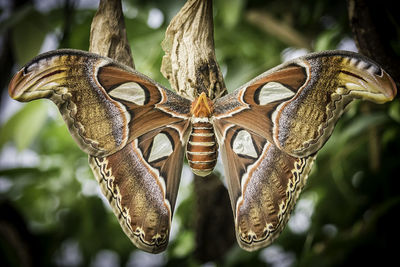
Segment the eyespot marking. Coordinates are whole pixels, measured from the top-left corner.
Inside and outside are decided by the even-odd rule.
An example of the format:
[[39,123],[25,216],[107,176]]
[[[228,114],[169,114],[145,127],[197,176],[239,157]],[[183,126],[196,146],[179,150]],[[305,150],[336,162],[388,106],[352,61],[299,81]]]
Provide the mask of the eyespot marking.
[[245,130],[240,130],[234,137],[233,139],[232,148],[235,153],[239,155],[242,155],[250,157],[255,158],[258,156],[256,151],[250,134]]
[[164,158],[167,157],[172,154],[173,150],[173,144],[170,139],[167,135],[166,133],[161,132],[154,137],[153,142],[149,156],[148,161],[149,162],[153,162]]
[[144,88],[142,86],[135,82],[128,82],[120,85],[112,89],[109,93],[111,96],[120,99],[130,102],[131,102],[137,105],[144,105],[146,101],[146,92]]
[[287,87],[280,83],[276,82],[269,82],[264,85],[258,89],[255,95],[255,102],[261,105],[265,105],[269,103],[277,101],[283,99],[292,97],[295,93],[292,91]]

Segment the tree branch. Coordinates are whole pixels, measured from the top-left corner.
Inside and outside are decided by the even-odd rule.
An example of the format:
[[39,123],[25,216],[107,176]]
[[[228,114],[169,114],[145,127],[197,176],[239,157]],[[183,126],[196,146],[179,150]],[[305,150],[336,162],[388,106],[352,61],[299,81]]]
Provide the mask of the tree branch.
[[305,48],[311,51],[310,41],[305,38],[302,34],[289,25],[285,23],[274,18],[271,14],[266,11],[256,10],[249,10],[246,14],[246,20],[250,23],[256,26],[265,32],[270,34],[274,36],[286,44],[290,46],[301,48]]
[[161,69],[162,74],[168,79],[172,87],[176,92],[184,97],[192,100],[202,92],[204,92],[212,99],[220,96],[226,93],[226,89],[221,71],[217,62],[214,49],[213,27],[212,6],[212,0],[189,0],[171,22],[166,31],[165,38],[162,43],[162,47],[166,54],[163,58]]
[[[226,92],[224,81],[215,57],[213,33],[212,6],[211,0],[189,0],[168,27],[163,45],[166,54],[163,59],[162,72],[166,78],[170,81],[171,85],[179,94],[192,99],[201,92],[205,92],[212,98],[222,95]],[[195,190],[197,199],[196,234],[197,247],[195,253],[198,259],[205,261],[213,260],[222,257],[235,241],[232,211],[230,207],[229,197],[225,188],[219,179],[214,175],[207,178],[195,177]],[[112,58],[126,65],[134,66],[126,33],[120,0],[101,0],[98,10],[92,22],[90,41],[90,51],[105,56]]]
[[374,60],[386,70],[393,78],[398,88],[400,85],[400,68],[398,67],[400,64],[400,57],[395,53],[394,49],[390,45],[395,38],[393,37],[398,36],[394,21],[398,15],[395,13],[397,9],[394,1],[357,0],[348,0],[348,9],[350,25],[357,46],[360,52],[361,53]]
[[220,260],[232,246],[236,242],[233,222],[234,222],[229,196],[226,189],[216,174],[212,174],[206,177],[202,177],[196,176],[194,180],[194,190],[196,197],[196,216],[195,220],[196,224],[196,244],[195,257],[203,262]]
[[[162,46],[166,54],[163,58],[161,70],[177,93],[187,98],[192,99],[204,92],[212,99],[221,96],[227,92],[222,75],[215,56],[213,32],[212,0],[189,0],[171,22],[166,32]],[[234,221],[228,193],[226,189],[215,174],[207,177],[195,176],[196,210],[195,214],[196,230],[196,248],[195,257],[203,262],[220,259],[235,242]]]
[[[400,87],[400,70],[398,66],[400,65],[400,57],[395,53],[394,49],[390,45],[397,35],[397,30],[393,21],[398,15],[394,13],[396,9],[392,2],[383,0],[382,1],[366,0],[348,0],[348,9],[350,26],[357,46],[360,52],[374,60],[386,70],[393,78],[397,86]],[[372,172],[377,172],[381,165],[381,139],[379,126],[373,126],[368,130],[369,138],[369,167]],[[373,105],[369,103],[363,103],[363,108],[361,111],[365,113],[370,113]]]
[[134,68],[134,64],[129,43],[127,37],[121,2],[120,0],[101,0],[97,11],[92,21],[90,36],[90,46],[89,51],[104,56],[110,57],[118,62]]

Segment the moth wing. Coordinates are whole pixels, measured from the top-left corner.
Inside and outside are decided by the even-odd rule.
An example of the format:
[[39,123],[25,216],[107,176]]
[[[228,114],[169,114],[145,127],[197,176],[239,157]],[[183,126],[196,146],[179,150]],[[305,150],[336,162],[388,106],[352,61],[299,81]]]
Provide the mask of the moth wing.
[[49,98],[57,105],[72,135],[82,150],[91,155],[100,157],[114,153],[145,133],[163,126],[187,120],[190,112],[190,101],[183,98],[164,88],[144,75],[104,57],[83,51],[73,50],[56,50],[38,56],[26,65],[14,76],[9,86],[9,93],[12,98],[21,101],[28,101],[40,98]]
[[265,247],[278,237],[289,219],[292,210],[302,189],[306,182],[314,157],[310,156],[298,158],[286,154],[264,138],[244,128],[232,124],[216,128],[225,130],[218,133],[222,159],[234,216],[237,241],[242,248],[250,251]]
[[374,62],[358,54],[344,51],[331,51],[319,53],[310,54],[281,65],[257,77],[237,90],[215,101],[215,113],[214,120],[222,120],[245,128],[265,138],[283,151],[295,157],[303,157],[313,154],[318,151],[330,136],[337,121],[343,112],[346,105],[354,99],[359,98],[379,103],[387,102],[393,99],[397,90],[392,78]]
[[178,189],[183,161],[184,147],[189,126],[190,101],[183,98],[164,88],[145,76],[108,58],[77,50],[56,50],[39,56],[31,61],[16,74],[10,83],[9,90],[10,96],[19,101],[28,101],[40,98],[48,98],[56,103],[72,135],[82,150],[89,154],[89,160],[92,170],[122,227],[135,245],[148,252],[157,253],[165,249],[168,242],[171,221]]
[[108,200],[125,233],[137,247],[151,253],[158,253],[164,250],[168,243],[172,217],[178,190],[183,162],[185,138],[188,126],[186,122],[156,129],[137,138],[122,149],[111,155],[102,157],[89,156],[90,165],[103,193]]

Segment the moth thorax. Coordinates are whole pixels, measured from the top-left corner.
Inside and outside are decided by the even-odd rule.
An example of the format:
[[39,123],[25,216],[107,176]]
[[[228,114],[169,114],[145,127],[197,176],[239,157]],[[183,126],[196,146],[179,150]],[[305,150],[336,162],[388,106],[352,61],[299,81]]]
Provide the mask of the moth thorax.
[[213,102],[208,98],[204,92],[201,95],[192,102],[191,111],[191,113],[194,117],[199,118],[210,118],[213,112]]
[[214,133],[213,125],[209,122],[194,122],[192,125],[192,130],[187,145],[186,156],[188,160],[190,166],[194,174],[201,176],[206,176],[212,172],[215,166],[217,161],[218,151],[218,145]]

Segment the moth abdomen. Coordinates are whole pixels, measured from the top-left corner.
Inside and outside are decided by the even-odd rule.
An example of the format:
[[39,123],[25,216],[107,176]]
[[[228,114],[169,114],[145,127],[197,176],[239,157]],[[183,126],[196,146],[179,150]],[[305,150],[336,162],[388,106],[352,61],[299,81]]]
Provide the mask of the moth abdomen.
[[192,131],[190,135],[189,140],[187,144],[187,150],[186,155],[190,166],[193,172],[197,175],[201,176],[205,176],[211,173],[216,165],[218,153],[218,144],[217,144],[212,124],[208,122],[198,122],[192,124]]

